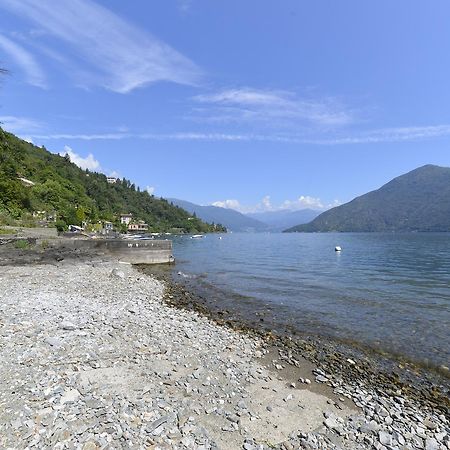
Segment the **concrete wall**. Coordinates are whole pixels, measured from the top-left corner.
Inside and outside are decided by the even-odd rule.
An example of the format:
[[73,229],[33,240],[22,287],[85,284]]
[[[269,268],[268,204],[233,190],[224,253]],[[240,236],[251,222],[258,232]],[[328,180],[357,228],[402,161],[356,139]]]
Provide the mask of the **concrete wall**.
[[15,234],[18,236],[26,238],[48,239],[55,238],[58,236],[56,228],[42,228],[38,227],[34,228],[14,227],[10,226],[1,226],[2,229],[11,230],[11,234]]
[[134,264],[156,264],[173,262],[172,249],[172,240],[134,240],[112,239],[64,239],[63,245],[81,249],[91,249],[101,254],[108,254],[120,261],[127,262]]

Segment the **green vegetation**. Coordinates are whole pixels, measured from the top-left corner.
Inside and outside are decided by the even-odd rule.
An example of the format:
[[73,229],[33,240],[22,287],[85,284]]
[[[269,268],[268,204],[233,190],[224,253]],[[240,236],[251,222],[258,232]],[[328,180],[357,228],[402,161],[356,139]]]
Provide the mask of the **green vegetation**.
[[56,155],[26,142],[5,131],[0,128],[0,223],[11,225],[17,224],[30,225],[34,224],[39,216],[43,216],[59,230],[65,230],[69,224],[80,225],[85,222],[96,224],[103,219],[112,222],[120,230],[119,218],[121,213],[132,213],[135,219],[146,221],[151,232],[168,232],[172,231],[196,233],[202,232],[225,231],[223,226],[205,223],[163,199],[157,198],[139,190],[128,179],[119,180],[114,184],[109,184],[105,175],[82,170],[70,161],[69,157]]
[[394,231],[399,232],[422,231],[450,231],[450,168],[441,167],[432,165],[426,165],[394,179],[377,190],[358,197],[348,203],[324,212],[308,224],[296,226],[285,231],[292,232],[329,232],[333,231],[352,232],[367,232]]
[[30,245],[28,241],[24,239],[20,239],[20,240],[15,241],[14,246],[17,249],[26,249],[30,248]]

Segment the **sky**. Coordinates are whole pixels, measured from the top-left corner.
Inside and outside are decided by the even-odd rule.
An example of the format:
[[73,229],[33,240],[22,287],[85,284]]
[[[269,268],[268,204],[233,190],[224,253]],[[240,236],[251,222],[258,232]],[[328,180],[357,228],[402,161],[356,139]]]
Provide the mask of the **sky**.
[[234,208],[244,212],[306,208],[327,209],[378,187],[395,177],[424,164],[450,165],[450,5],[449,1],[381,0],[375,2],[320,0],[312,2],[263,0],[178,0],[125,2],[121,0],[0,0],[0,65],[10,72],[0,81],[0,121],[3,128],[53,152],[66,154],[79,166],[126,178],[157,196]]

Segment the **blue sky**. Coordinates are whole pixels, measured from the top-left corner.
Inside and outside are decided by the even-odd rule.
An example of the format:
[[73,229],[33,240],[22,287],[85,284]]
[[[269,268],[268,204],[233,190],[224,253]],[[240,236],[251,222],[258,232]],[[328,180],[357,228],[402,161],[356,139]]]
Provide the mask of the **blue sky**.
[[401,173],[428,163],[450,166],[450,61],[450,2],[441,0],[430,3],[413,0],[363,2],[359,0],[310,2],[257,0],[238,1],[180,0],[150,1],[32,0],[0,0],[0,63],[10,71],[0,85],[0,117],[3,127],[54,152],[69,152],[73,161],[85,167],[126,177],[159,196],[180,198],[203,204],[229,205],[245,211],[328,207],[374,189]]

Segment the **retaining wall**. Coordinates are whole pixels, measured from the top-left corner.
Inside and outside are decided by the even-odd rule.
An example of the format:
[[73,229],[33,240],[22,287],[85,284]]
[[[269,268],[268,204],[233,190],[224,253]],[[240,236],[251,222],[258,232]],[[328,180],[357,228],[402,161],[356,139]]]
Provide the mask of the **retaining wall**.
[[134,264],[152,264],[169,263],[173,262],[172,249],[172,240],[134,240],[112,239],[64,239],[63,244],[74,248],[83,249],[92,249],[96,251],[100,254],[108,254],[120,261],[127,262]]

